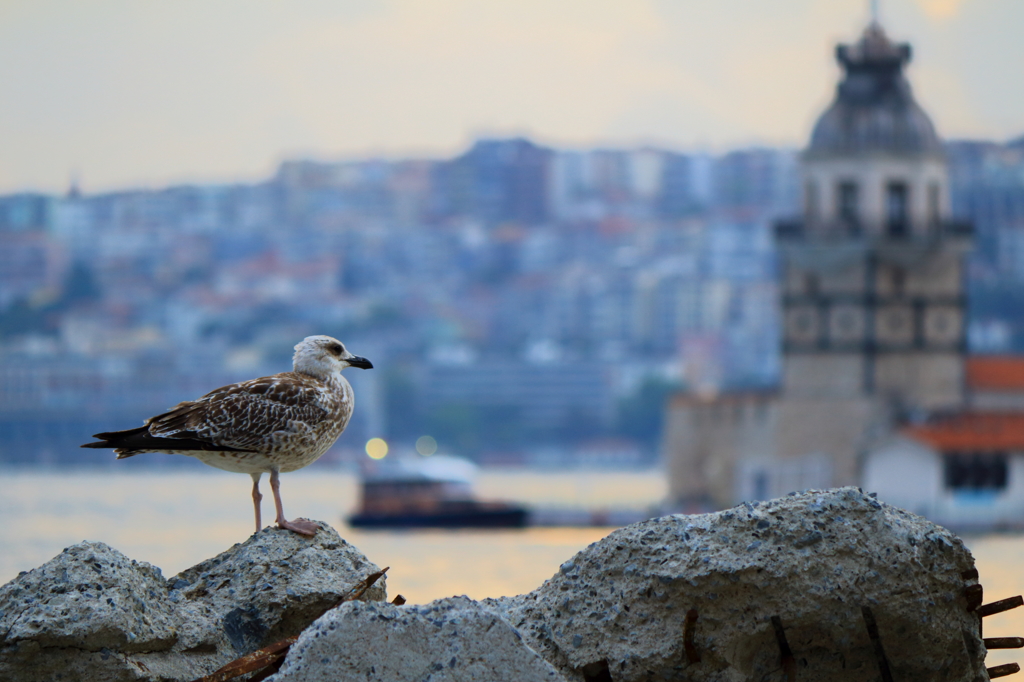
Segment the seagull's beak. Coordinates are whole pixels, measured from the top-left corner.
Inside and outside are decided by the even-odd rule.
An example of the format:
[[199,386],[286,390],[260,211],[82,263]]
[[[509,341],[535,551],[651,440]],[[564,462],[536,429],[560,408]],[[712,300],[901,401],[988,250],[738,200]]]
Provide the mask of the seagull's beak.
[[353,356],[349,358],[346,358],[345,361],[349,366],[364,369],[372,369],[373,367],[372,363],[365,358],[357,356]]

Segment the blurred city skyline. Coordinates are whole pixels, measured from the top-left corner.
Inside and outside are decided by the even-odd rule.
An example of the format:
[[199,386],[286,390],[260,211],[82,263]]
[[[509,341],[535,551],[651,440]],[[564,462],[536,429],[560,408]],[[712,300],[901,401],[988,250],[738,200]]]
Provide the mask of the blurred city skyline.
[[[188,182],[259,180],[286,158],[451,157],[480,137],[525,134],[543,144],[566,147],[657,145],[677,149],[720,151],[753,144],[802,148],[814,117],[832,98],[838,70],[830,56],[836,42],[858,35],[870,18],[867,0],[797,0],[768,3],[575,2],[496,4],[448,0],[438,3],[246,3],[139,5],[99,2],[79,5],[8,1],[0,4],[0,86],[7,95],[0,116],[0,194],[29,190],[60,193],[76,180],[86,193]],[[1024,114],[1024,92],[1012,86],[1024,61],[1024,4],[1010,0],[882,0],[879,17],[891,37],[914,45],[910,76],[918,98],[945,139],[979,138],[1002,141],[1019,135]]]

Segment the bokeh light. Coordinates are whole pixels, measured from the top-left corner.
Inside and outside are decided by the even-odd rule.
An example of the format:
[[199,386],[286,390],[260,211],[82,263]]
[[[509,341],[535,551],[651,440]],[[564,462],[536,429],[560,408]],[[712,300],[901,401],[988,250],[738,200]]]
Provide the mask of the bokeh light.
[[371,458],[377,460],[383,459],[387,455],[389,450],[388,445],[384,439],[377,437],[368,440],[365,447],[367,455]]
[[418,438],[415,446],[417,451],[420,455],[427,456],[433,455],[437,450],[437,443],[435,439],[427,434]]

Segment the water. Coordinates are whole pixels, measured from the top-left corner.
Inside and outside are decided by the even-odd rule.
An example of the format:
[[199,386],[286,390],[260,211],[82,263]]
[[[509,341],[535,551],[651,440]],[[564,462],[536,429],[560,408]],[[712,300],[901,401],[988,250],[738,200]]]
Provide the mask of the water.
[[[132,558],[154,564],[168,577],[246,539],[254,531],[249,477],[217,471],[147,470],[93,470],[65,472],[0,471],[4,492],[0,499],[0,584],[52,558],[65,547],[84,540],[101,540]],[[327,521],[377,565],[392,567],[388,574],[388,595],[402,594],[412,603],[425,603],[440,597],[464,594],[475,599],[520,594],[536,588],[576,552],[609,533],[611,528],[538,528],[497,531],[420,531],[362,532],[347,528],[342,519],[357,503],[357,484],[353,475],[315,468],[282,476],[282,491],[286,514]],[[666,492],[664,478],[656,472],[483,473],[475,486],[482,497],[512,499],[538,505],[577,505],[595,509],[621,507],[643,508],[659,501]],[[988,602],[1024,593],[1024,535],[991,535],[965,538],[974,554]],[[1024,636],[1024,607],[985,619],[985,636]],[[1024,650],[990,652],[987,666],[1024,660]],[[269,486],[265,481],[264,518],[269,522],[274,516]]]
[[[249,477],[205,468],[201,471],[153,470],[130,471],[92,470],[66,472],[2,471],[5,492],[0,498],[0,584],[50,559],[67,546],[85,540],[100,540],[135,559],[153,563],[168,577],[246,539],[254,530]],[[307,470],[282,475],[282,496],[287,517],[306,517],[327,521],[379,566],[391,566],[388,576],[389,594],[402,593],[411,603],[424,603],[440,597],[465,594],[473,598],[518,594],[534,589],[553,574],[568,557],[610,532],[609,528],[545,528],[492,531],[423,531],[363,532],[348,528],[342,520],[357,504],[357,481],[353,475],[324,469]],[[664,497],[665,485],[658,473],[577,474],[573,473],[516,474],[483,473],[475,486],[481,497],[516,500],[539,505],[584,505],[595,508],[646,507]],[[263,521],[271,523],[274,515],[268,480],[263,479]]]

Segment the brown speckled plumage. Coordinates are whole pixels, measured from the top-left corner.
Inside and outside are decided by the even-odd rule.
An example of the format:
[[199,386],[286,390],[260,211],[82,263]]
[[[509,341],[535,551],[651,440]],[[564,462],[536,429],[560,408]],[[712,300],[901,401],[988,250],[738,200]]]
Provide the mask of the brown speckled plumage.
[[372,368],[371,362],[347,352],[340,342],[328,336],[307,337],[296,348],[293,371],[255,379],[219,388],[194,401],[182,402],[167,412],[146,420],[144,426],[135,429],[96,434],[101,441],[82,445],[89,448],[113,448],[119,459],[152,452],[189,455],[219,469],[250,474],[254,481],[253,496],[256,506],[257,529],[260,522],[258,481],[262,473],[270,473],[278,509],[278,524],[289,528],[295,523],[284,521],[277,489],[278,473],[293,471],[309,465],[325,453],[345,429],[354,409],[354,396],[351,385],[340,373],[346,367]]
[[146,452],[165,452],[191,455],[215,467],[243,473],[268,472],[275,466],[282,472],[294,471],[315,461],[332,445],[347,425],[353,410],[354,398],[351,386],[340,374],[323,379],[296,372],[286,372],[219,388],[194,401],[182,402],[166,413],[151,418],[146,421],[148,433],[157,438],[172,439],[184,436],[230,449],[222,450],[115,448],[119,459]]

